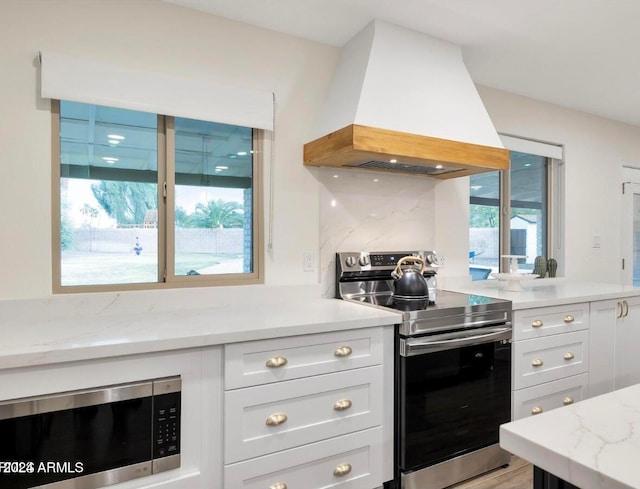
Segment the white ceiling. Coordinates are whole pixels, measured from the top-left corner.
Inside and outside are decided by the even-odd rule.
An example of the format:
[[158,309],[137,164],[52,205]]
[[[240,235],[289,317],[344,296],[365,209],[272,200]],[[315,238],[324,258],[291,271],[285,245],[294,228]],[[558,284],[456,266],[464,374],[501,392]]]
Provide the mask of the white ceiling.
[[633,0],[265,0],[164,0],[239,21],[340,47],[374,18],[394,23],[439,37],[462,46],[465,61],[473,80],[477,83],[640,126],[640,30],[637,25],[640,15],[640,1]]

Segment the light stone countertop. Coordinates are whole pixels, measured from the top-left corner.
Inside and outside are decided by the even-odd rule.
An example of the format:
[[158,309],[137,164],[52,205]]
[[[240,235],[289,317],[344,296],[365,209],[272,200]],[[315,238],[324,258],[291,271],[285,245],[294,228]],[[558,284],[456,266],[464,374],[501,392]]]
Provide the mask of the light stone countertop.
[[243,295],[221,291],[190,290],[132,293],[86,294],[38,300],[0,301],[0,369],[6,369],[117,356],[209,346],[235,342],[397,324],[402,319],[399,314],[334,299],[325,299],[297,288],[248,288]]
[[635,385],[544,413],[502,425],[500,429],[500,445],[506,450],[524,459],[554,475],[583,489],[640,489],[640,471],[638,465],[640,461],[640,385]]
[[[245,286],[241,287],[188,289],[115,293],[73,294],[37,300],[0,300],[0,369],[4,369],[160,351],[164,351],[270,338],[393,324],[400,322],[400,314],[335,299],[321,299],[319,286]],[[640,289],[611,284],[573,282],[562,279],[538,279],[524,283],[524,292],[507,292],[501,289],[505,285],[492,280],[444,287],[449,290],[511,300],[515,309],[520,309],[640,295]]]
[[521,282],[523,292],[511,292],[504,290],[506,283],[498,280],[470,281],[464,283],[446,284],[445,289],[465,293],[488,296],[512,301],[514,310],[538,307],[561,305],[579,302],[584,302],[640,296],[640,288],[615,284],[573,281],[562,278],[546,278]]

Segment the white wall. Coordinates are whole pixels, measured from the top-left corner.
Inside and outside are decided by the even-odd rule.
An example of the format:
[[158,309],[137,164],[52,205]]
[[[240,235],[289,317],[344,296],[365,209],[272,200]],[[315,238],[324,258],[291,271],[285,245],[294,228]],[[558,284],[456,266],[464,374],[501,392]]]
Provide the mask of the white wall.
[[[34,59],[40,50],[100,60],[125,66],[275,92],[277,96],[273,196],[274,203],[273,252],[266,255],[266,285],[322,285],[326,294],[331,287],[331,259],[336,250],[382,248],[399,246],[433,248],[446,256],[446,265],[440,274],[444,286],[448,277],[465,277],[468,272],[468,178],[440,182],[392,175],[385,180],[385,194],[380,194],[362,172],[349,173],[349,186],[331,180],[330,170],[302,166],[302,147],[311,137],[340,50],[157,1],[33,1],[11,0],[0,2],[0,64],[3,70],[0,79],[0,147],[2,151],[0,171],[0,299],[49,297],[51,293],[51,145],[49,101],[38,98],[38,71]],[[634,127],[484,87],[478,87],[497,131],[566,145],[566,276],[577,279],[617,282],[620,251],[619,189],[621,161],[640,165],[640,128]],[[368,219],[360,202],[369,200],[388,217],[382,220]],[[311,250],[317,258],[316,272],[302,272],[302,252]],[[336,220],[327,204],[336,196],[345,204]],[[404,218],[403,236],[387,224],[413,208]],[[601,249],[591,248],[593,234],[601,236]],[[358,190],[360,200],[347,198],[351,188]]]
[[[621,163],[625,162],[636,166],[640,166],[640,128],[485,87],[477,87],[497,130],[503,133],[563,144],[565,148],[565,276],[572,279],[608,282],[619,283],[621,257],[620,222],[621,188],[622,176]],[[601,237],[601,248],[592,248],[594,234]]]
[[275,92],[277,101],[275,138],[273,252],[266,255],[266,280],[268,285],[318,284],[318,273],[302,272],[302,251],[319,252],[318,199],[319,183],[310,170],[302,166],[302,147],[310,138],[311,128],[339,53],[335,48],[268,31],[157,1],[98,1],[86,2],[9,0],[0,3],[0,64],[2,68],[0,99],[0,146],[2,153],[0,166],[0,299],[45,297],[51,295],[52,246],[51,239],[51,145],[49,101],[39,98],[38,71],[34,58],[40,50],[120,64],[127,67]]

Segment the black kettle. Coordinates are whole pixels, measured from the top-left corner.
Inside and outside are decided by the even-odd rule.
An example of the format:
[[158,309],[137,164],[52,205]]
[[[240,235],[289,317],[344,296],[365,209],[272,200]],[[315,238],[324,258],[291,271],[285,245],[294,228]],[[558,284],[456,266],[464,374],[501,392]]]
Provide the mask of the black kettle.
[[[394,279],[394,298],[399,299],[428,299],[428,287],[427,282],[423,275],[426,268],[426,264],[422,258],[415,256],[405,256],[398,261],[395,269],[391,274]],[[402,270],[402,264],[412,263],[421,265],[419,270],[413,265],[408,269]]]

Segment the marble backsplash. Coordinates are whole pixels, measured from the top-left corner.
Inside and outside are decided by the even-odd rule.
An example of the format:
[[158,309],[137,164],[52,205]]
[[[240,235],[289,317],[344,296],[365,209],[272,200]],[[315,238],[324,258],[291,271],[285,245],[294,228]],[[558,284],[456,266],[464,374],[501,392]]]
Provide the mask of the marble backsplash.
[[335,293],[335,253],[345,251],[372,251],[432,249],[434,245],[435,186],[438,181],[428,177],[382,173],[368,171],[321,168],[317,175],[320,181],[320,277],[323,296],[332,298]]

